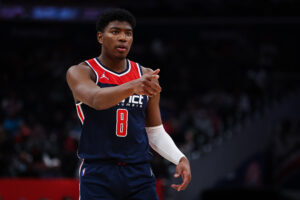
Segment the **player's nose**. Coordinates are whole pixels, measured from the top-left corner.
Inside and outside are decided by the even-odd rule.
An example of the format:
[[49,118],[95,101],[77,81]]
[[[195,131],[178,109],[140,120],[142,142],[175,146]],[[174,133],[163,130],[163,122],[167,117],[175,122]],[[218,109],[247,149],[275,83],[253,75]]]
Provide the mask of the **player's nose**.
[[122,42],[127,41],[127,38],[125,33],[120,33],[122,34],[119,34],[118,40],[120,41],[124,41]]
[[123,32],[119,34],[119,38],[118,36],[119,41],[126,42],[129,40],[128,35],[127,37],[126,33],[123,33]]

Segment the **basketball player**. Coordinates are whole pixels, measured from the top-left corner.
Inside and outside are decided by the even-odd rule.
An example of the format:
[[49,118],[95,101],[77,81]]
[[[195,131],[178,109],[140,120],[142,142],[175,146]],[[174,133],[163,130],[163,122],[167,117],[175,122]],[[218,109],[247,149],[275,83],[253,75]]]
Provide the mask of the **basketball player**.
[[150,166],[151,156],[149,145],[162,156],[176,165],[176,170],[174,177],[182,176],[183,182],[178,185],[172,183],[172,187],[178,191],[183,190],[187,187],[191,179],[191,173],[188,159],[183,155],[163,128],[159,106],[161,88],[158,82],[159,74],[159,68],[154,71],[126,58],[133,41],[133,29],[135,25],[135,18],[130,12],[120,9],[112,9],[101,15],[97,22],[97,39],[101,46],[101,53],[99,57],[93,58],[69,68],[66,75],[67,81],[75,99],[78,116],[82,124],[82,132],[78,152],[79,157],[83,160],[80,169],[80,200],[118,200],[153,200],[157,199],[155,178]]

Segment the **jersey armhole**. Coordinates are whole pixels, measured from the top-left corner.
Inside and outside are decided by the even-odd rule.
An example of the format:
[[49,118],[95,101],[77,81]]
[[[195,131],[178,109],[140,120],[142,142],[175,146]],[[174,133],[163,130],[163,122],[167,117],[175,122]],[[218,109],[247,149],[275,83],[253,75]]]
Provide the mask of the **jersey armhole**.
[[88,61],[84,61],[92,70],[96,76],[96,79],[95,83],[97,84],[99,79],[98,74],[94,69],[89,63]]
[[140,77],[144,76],[143,75],[142,69],[139,63],[136,63]]

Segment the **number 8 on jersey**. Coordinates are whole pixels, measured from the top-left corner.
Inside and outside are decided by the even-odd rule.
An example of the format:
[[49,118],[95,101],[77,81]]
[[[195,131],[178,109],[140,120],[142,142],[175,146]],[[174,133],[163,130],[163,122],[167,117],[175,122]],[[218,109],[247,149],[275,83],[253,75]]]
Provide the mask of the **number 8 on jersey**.
[[119,137],[125,137],[127,136],[127,132],[128,116],[128,111],[125,109],[117,109],[116,114],[116,135]]

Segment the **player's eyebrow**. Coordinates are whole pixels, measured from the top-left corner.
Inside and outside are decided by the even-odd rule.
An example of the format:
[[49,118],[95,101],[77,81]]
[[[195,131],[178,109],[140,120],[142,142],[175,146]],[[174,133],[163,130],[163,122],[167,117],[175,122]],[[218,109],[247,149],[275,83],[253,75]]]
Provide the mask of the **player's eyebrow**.
[[[110,30],[114,29],[119,30],[121,30],[121,28],[117,27],[110,27]],[[124,29],[127,31],[134,31],[130,28],[128,29]]]

